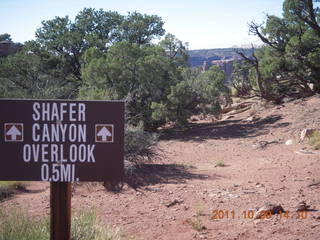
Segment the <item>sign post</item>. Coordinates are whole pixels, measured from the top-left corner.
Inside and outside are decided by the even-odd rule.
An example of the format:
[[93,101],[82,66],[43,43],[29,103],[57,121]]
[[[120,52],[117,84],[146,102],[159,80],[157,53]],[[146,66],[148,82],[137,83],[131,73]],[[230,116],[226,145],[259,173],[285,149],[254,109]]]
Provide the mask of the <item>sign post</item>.
[[124,101],[78,101],[56,100],[20,100],[0,99],[0,106],[1,117],[0,122],[0,149],[2,156],[0,171],[0,180],[9,181],[46,181],[51,183],[50,201],[51,209],[51,240],[70,240],[71,212],[71,182],[84,181],[119,181],[123,180],[124,164]]
[[50,196],[51,218],[51,240],[70,240],[71,234],[71,195],[71,183],[58,182],[58,183],[51,182],[50,191]]

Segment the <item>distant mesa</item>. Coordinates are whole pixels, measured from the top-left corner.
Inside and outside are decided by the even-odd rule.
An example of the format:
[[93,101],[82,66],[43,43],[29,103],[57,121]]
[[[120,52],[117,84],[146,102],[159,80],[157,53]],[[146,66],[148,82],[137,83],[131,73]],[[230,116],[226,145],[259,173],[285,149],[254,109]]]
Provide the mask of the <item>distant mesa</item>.
[[220,69],[224,71],[226,75],[225,84],[231,84],[231,78],[233,66],[233,62],[236,60],[240,60],[242,58],[236,53],[236,49],[242,51],[245,55],[250,56],[252,55],[252,48],[218,48],[216,49],[211,49],[189,50],[189,65],[192,67],[201,67],[203,71],[207,71],[211,66],[215,65],[220,67]]

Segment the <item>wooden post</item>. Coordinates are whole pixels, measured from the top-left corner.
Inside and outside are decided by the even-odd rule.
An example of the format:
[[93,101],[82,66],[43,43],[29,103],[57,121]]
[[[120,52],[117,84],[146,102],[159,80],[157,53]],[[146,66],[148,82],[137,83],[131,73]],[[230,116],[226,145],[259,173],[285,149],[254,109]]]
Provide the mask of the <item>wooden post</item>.
[[51,218],[51,233],[50,240],[71,240],[71,235],[70,231],[71,229],[71,183],[63,182],[51,182],[50,189],[50,196]]

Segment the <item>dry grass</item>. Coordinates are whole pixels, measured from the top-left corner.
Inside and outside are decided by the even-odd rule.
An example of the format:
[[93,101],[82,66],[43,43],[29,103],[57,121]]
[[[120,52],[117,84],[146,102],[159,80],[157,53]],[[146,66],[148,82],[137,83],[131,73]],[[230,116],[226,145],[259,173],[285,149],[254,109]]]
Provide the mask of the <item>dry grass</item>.
[[202,204],[198,204],[195,210],[195,213],[196,217],[205,216],[204,206]]
[[309,144],[313,146],[315,150],[319,150],[320,148],[320,132],[318,131],[314,131],[310,137],[309,140]]
[[200,218],[199,220],[198,216],[197,218],[189,219],[187,221],[191,226],[194,230],[198,231],[202,231],[206,229],[206,228],[202,222]]
[[[18,210],[14,210],[6,211],[2,210],[0,213],[0,240],[49,240],[50,236],[50,226],[49,219],[45,218],[39,218],[37,219],[29,217],[24,211]],[[123,240],[124,236],[120,229],[109,228],[101,225],[97,221],[97,217],[93,211],[87,211],[73,217],[72,221],[71,240]]]
[[225,167],[226,165],[223,160],[220,160],[215,163],[215,167]]

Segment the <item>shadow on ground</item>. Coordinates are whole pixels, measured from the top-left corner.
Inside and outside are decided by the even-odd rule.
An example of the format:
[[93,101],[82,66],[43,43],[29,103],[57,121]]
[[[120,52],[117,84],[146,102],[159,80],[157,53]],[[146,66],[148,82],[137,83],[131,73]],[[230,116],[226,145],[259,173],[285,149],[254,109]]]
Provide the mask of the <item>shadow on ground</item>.
[[246,123],[239,120],[227,120],[214,123],[193,123],[189,125],[189,129],[182,131],[176,128],[166,130],[162,134],[160,138],[162,140],[171,140],[196,141],[204,141],[207,139],[222,139],[243,138],[247,138],[254,137],[262,135],[269,133],[273,129],[281,128],[290,125],[290,123],[276,123],[283,118],[279,115],[271,115],[267,117],[259,120],[253,123]]
[[[205,174],[200,174],[191,172],[193,167],[183,165],[179,164],[144,164],[136,168],[133,173],[126,174],[125,181],[129,186],[136,190],[142,187],[158,184],[179,184],[186,183],[187,180],[195,179],[204,180],[212,180],[217,179],[222,177],[218,175],[209,176]],[[118,192],[122,190],[123,184],[107,182],[104,186],[111,191]]]

